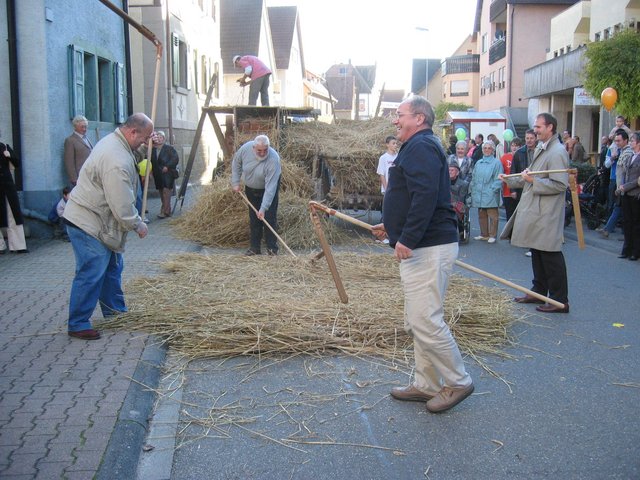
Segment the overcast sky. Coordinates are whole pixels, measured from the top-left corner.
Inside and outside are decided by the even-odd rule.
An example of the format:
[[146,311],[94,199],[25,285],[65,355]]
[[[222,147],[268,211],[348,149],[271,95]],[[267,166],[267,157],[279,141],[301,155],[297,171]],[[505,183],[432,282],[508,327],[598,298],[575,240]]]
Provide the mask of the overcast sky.
[[[303,52],[307,69],[322,75],[333,63],[346,63],[350,60],[354,65],[368,65],[377,64],[377,83],[379,88],[385,80],[387,89],[410,89],[411,58],[444,58],[451,55],[472,31],[477,0],[267,0],[267,6],[298,5],[303,39]],[[416,27],[428,28],[428,32],[418,31]]]

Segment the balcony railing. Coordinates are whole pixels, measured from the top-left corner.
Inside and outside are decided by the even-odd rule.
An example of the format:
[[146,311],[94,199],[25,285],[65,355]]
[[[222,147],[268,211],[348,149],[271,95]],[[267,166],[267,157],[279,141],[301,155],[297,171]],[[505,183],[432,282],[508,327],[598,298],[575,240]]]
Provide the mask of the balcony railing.
[[490,65],[498,61],[506,56],[506,37],[501,37],[492,44],[489,49],[489,63]]
[[584,57],[585,47],[581,47],[567,54],[559,56],[525,70],[524,75],[524,84],[523,93],[525,98],[532,98],[550,95],[556,92],[568,91],[584,84],[584,78],[583,74],[586,61]]
[[442,75],[465,73],[474,73],[480,71],[479,62],[479,55],[475,54],[463,55],[446,58],[444,62],[442,62]]

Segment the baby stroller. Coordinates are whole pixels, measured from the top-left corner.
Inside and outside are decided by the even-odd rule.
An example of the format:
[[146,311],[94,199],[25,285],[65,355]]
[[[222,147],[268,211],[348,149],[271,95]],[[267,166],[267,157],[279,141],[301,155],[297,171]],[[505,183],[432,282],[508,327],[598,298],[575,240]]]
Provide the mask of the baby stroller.
[[[606,221],[607,213],[605,206],[598,201],[601,197],[600,192],[603,183],[602,178],[603,173],[600,169],[598,172],[590,176],[584,184],[578,185],[578,192],[579,204],[581,216],[589,229],[594,230],[602,223]],[[570,193],[569,191],[568,202],[565,217],[565,225],[569,224],[573,215],[573,211]]]
[[458,223],[459,239],[459,243],[464,244],[468,243],[470,238],[470,206],[469,183],[463,180],[458,179],[455,184],[451,184],[451,202],[457,217]]

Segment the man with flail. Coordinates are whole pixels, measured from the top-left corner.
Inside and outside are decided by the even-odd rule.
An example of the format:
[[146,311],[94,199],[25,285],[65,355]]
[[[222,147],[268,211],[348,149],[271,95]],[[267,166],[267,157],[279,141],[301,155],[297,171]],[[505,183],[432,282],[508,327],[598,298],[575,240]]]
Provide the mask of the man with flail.
[[277,237],[268,228],[264,229],[263,219],[275,230],[277,230],[277,219],[278,195],[281,172],[280,156],[270,145],[269,138],[265,135],[258,135],[253,141],[249,141],[240,147],[233,157],[232,166],[232,190],[239,193],[241,189],[241,179],[245,182],[245,195],[258,213],[249,208],[250,230],[250,247],[246,255],[260,255],[263,232],[265,230],[267,253],[271,255],[276,255],[278,251]]
[[[522,188],[522,195],[514,214],[507,223],[500,238],[512,240],[510,244],[521,247],[530,248],[532,255],[533,282],[532,291],[562,303],[564,307],[557,307],[549,304],[537,305],[536,310],[546,313],[569,313],[567,274],[565,260],[561,250],[563,238],[565,207],[565,197],[568,184],[568,172],[529,175],[529,171],[560,170],[567,169],[569,165],[569,155],[556,136],[557,120],[550,113],[542,113],[536,117],[534,128],[539,143],[535,150],[531,165],[521,173],[520,177],[512,178],[499,177],[511,188]],[[543,304],[544,302],[526,294],[513,300],[518,303],[532,303]]]
[[446,155],[440,142],[433,134],[434,111],[429,102],[422,97],[414,96],[399,105],[393,121],[402,145],[394,164],[389,170],[389,180],[383,203],[383,223],[373,227],[373,233],[379,241],[387,237],[398,261],[404,294],[404,317],[405,329],[414,339],[415,377],[413,385],[391,389],[391,396],[399,400],[426,402],[426,409],[433,413],[448,410],[468,397],[474,389],[471,377],[466,371],[459,349],[444,318],[443,304],[449,278],[458,253],[458,231],[456,215],[451,204],[449,170]]

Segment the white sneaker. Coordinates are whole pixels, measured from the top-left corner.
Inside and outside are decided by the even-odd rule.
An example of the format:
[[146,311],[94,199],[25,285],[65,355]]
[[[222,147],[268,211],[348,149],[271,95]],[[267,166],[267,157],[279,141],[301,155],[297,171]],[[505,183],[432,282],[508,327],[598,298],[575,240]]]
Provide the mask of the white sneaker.
[[488,239],[488,243],[491,244],[496,243],[496,238],[494,237],[489,237]]
[[531,251],[527,251],[526,253],[525,251],[525,256],[529,257],[533,256],[532,255]]
[[486,237],[479,235],[481,236],[477,236],[473,238],[475,239],[473,240],[484,241],[488,240],[488,237]]
[[381,242],[384,244],[389,244],[389,240],[390,239],[386,238]]

